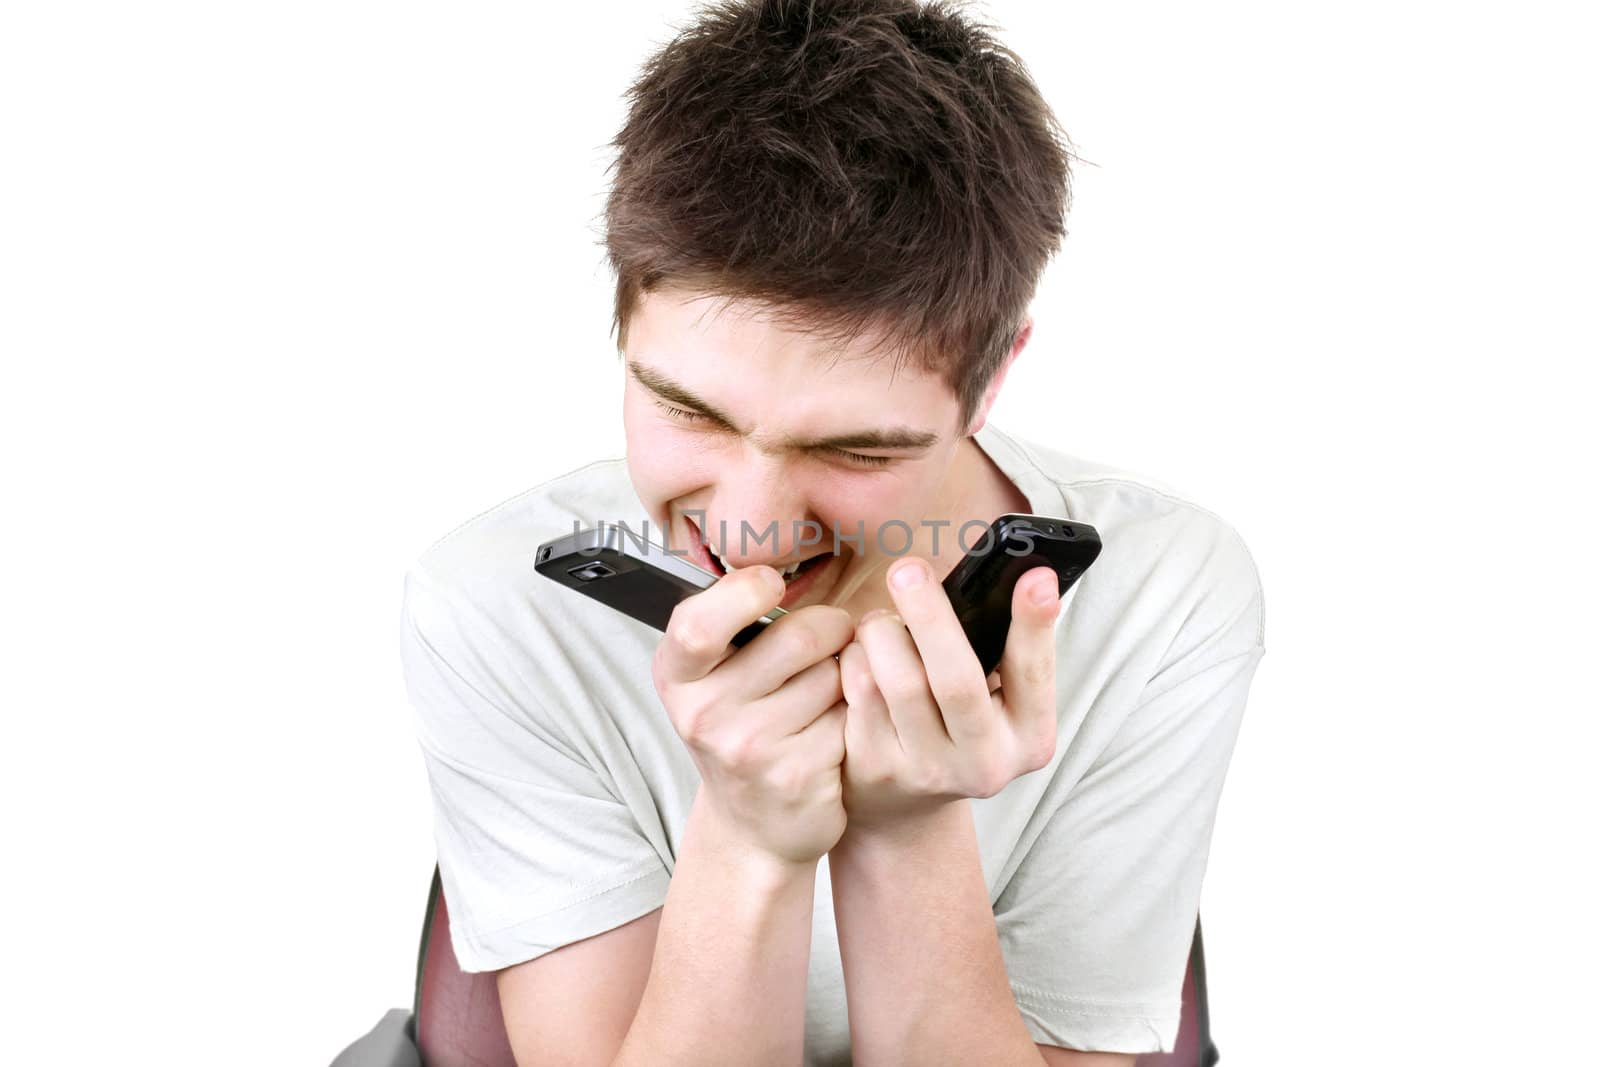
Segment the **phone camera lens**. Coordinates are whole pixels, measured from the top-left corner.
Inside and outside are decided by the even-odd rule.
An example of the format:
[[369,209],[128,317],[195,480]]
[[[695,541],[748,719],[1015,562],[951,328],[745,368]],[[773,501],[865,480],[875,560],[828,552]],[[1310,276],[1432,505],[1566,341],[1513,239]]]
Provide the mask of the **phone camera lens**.
[[594,562],[573,569],[568,572],[583,581],[592,581],[612,575],[614,571],[604,563]]

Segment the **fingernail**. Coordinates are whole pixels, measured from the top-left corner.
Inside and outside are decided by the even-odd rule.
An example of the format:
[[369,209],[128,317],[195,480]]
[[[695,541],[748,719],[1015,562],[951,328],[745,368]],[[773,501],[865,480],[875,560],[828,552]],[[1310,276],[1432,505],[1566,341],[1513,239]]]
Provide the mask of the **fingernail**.
[[773,568],[764,566],[763,568],[767,573],[766,581],[780,596],[784,595],[787,588],[787,584],[780,572]]
[[926,576],[925,566],[918,560],[910,563],[902,564],[891,576],[891,582],[898,589],[908,589],[916,587],[922,584]]

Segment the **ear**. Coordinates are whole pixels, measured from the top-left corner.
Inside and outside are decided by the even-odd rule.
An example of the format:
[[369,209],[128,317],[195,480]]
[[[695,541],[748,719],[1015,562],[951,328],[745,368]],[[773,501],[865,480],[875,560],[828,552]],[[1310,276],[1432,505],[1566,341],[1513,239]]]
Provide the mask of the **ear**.
[[965,436],[972,436],[982,428],[1005,380],[1008,371],[1031,337],[1033,322],[1031,315],[1024,318],[1015,335],[1010,350],[989,385],[972,423]]

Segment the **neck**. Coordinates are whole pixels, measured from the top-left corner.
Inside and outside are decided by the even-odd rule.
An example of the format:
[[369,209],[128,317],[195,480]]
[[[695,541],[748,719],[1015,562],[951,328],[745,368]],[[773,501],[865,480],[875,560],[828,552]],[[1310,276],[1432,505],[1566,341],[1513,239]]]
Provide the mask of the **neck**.
[[[950,522],[940,533],[937,557],[932,558],[936,573],[941,578],[953,570],[964,554],[960,532],[962,524],[975,521],[987,524],[1002,514],[1030,512],[1030,505],[1026,496],[978,445],[972,436],[961,439],[946,485],[949,491],[936,517]],[[968,531],[965,539],[970,545],[979,536],[974,528]]]

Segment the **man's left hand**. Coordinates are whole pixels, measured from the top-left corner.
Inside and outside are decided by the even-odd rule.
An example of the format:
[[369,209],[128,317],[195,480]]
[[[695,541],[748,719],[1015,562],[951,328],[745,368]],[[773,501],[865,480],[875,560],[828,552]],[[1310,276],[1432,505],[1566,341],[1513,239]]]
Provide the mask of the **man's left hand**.
[[[993,796],[1020,775],[1045,767],[1054,756],[1057,731],[1054,622],[1060,606],[1056,573],[1049,567],[1030,568],[1017,582],[1012,597],[1012,618],[999,667],[986,678],[943,588],[924,559],[909,556],[890,567],[888,585],[897,611],[873,611],[858,622],[855,638],[838,656],[847,708],[843,773],[844,801],[851,833],[888,828],[961,798]],[[902,587],[896,579],[921,577]]]

